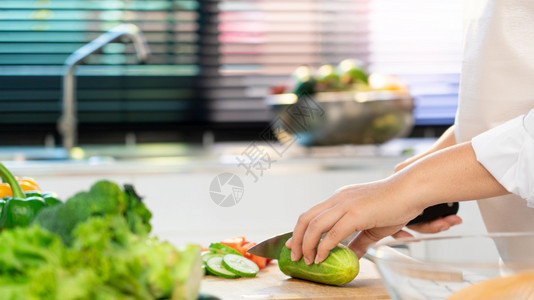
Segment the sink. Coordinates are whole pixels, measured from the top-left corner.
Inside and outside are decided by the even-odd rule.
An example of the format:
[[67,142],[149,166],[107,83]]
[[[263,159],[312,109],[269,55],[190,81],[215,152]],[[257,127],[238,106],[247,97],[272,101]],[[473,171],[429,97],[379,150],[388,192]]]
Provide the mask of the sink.
[[0,149],[0,161],[15,161],[38,160],[66,160],[70,159],[65,148],[55,147],[29,146],[2,146]]
[[139,160],[152,158],[194,156],[204,155],[205,151],[203,147],[189,144],[169,143],[150,143],[152,144],[120,145],[83,145],[72,148],[70,152],[61,147],[23,146],[6,146],[0,147],[0,161],[56,161],[79,160]]

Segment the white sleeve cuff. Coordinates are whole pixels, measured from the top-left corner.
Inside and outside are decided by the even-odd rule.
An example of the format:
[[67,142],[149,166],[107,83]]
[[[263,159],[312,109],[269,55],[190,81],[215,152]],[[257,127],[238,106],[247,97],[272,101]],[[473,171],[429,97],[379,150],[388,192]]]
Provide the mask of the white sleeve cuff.
[[477,136],[472,139],[472,146],[478,161],[510,192],[518,195],[527,200],[529,206],[534,207],[534,108],[526,115],[520,116]]

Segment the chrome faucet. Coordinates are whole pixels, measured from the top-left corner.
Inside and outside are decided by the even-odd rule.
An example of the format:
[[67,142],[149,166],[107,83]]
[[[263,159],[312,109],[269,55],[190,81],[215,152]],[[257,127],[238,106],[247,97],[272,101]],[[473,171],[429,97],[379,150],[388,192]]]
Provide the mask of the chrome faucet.
[[84,59],[96,52],[108,44],[124,36],[128,37],[133,42],[139,62],[146,62],[150,52],[146,39],[138,27],[132,24],[122,24],[101,35],[89,43],[78,49],[67,58],[64,64],[62,91],[62,115],[58,122],[58,129],[62,137],[63,146],[69,156],[70,151],[77,143],[76,83],[75,68],[77,65],[81,64]]

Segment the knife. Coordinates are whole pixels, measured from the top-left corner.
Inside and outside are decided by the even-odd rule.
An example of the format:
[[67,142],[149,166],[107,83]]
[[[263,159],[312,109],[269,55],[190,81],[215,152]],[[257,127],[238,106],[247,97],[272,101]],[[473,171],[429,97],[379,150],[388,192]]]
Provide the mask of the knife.
[[[292,237],[292,231],[274,236],[257,244],[250,248],[247,252],[254,255],[267,258],[278,259],[281,251],[287,240]],[[440,217],[444,217],[449,215],[456,214],[459,208],[459,204],[455,202],[453,203],[446,203],[440,204],[426,208],[421,214],[409,222],[407,225],[413,225],[433,220]],[[347,245],[355,236],[358,233],[356,232],[343,240],[341,243]]]

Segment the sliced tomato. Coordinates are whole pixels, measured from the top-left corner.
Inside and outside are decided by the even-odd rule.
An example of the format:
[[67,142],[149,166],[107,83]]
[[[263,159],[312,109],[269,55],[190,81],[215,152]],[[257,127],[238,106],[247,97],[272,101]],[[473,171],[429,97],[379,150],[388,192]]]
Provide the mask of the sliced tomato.
[[269,259],[254,255],[253,255],[247,252],[246,251],[256,244],[257,243],[252,242],[248,242],[242,247],[246,250],[245,251],[246,254],[244,256],[255,262],[258,266],[261,269],[266,268],[264,267],[268,264],[268,260]]
[[221,244],[227,245],[227,246],[231,247],[236,250],[243,255],[247,251],[243,249],[243,245],[246,241],[245,242],[245,237],[241,236],[237,236],[239,237],[235,237],[221,241]]
[[241,245],[245,242],[245,237],[243,236],[237,236],[232,238],[231,238],[221,241],[222,244],[226,244],[230,246],[232,245],[230,244]]
[[261,257],[253,255],[249,259],[256,263],[260,270],[266,267],[267,263],[266,258]]

